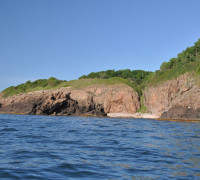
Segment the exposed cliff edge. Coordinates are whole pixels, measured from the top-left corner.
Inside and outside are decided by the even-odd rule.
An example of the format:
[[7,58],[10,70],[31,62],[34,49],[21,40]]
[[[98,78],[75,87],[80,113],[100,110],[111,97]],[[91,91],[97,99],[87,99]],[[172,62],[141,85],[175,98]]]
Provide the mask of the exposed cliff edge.
[[5,98],[0,95],[0,113],[12,113],[33,114],[37,114],[48,115],[52,114],[61,115],[83,115],[104,116],[109,113],[135,113],[140,107],[139,97],[137,93],[130,87],[126,85],[121,84],[117,85],[94,85],[79,89],[61,88],[54,90],[45,90],[37,91],[21,94],[16,95]]
[[190,73],[185,73],[177,78],[172,80],[167,81],[163,83],[156,87],[149,87],[145,89],[144,94],[144,103],[147,108],[149,112],[149,113],[158,114],[160,115],[162,119],[180,119],[195,120],[200,119],[200,89],[196,84],[194,76]]

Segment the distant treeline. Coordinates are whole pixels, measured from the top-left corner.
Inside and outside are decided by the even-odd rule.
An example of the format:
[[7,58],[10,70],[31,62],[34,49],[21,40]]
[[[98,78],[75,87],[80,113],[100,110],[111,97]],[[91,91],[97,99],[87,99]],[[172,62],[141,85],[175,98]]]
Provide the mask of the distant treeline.
[[84,75],[79,78],[79,79],[90,78],[95,78],[106,79],[114,77],[119,77],[130,80],[131,81],[136,82],[138,84],[142,84],[145,79],[147,79],[148,76],[154,72],[149,71],[139,70],[134,70],[126,69],[124,70],[120,70],[114,71],[116,70],[110,70],[97,72],[93,72],[87,75]]

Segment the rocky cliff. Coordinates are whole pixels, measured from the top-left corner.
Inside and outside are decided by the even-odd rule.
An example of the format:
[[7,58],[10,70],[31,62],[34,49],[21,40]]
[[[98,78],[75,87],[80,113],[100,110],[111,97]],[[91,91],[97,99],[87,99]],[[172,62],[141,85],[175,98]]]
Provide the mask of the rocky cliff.
[[164,119],[200,119],[200,89],[196,84],[194,77],[191,73],[184,73],[186,74],[182,75],[176,79],[170,80],[164,83],[163,83],[156,87],[149,87],[145,89],[144,94],[144,103],[150,113],[157,114],[158,114]]
[[47,90],[31,92],[24,94],[15,95],[10,97],[4,98],[0,95],[0,113],[12,113],[35,114],[42,114],[47,115],[51,114],[62,115],[85,115],[104,116],[108,113],[120,113],[118,112],[127,113],[135,113],[139,109],[140,105],[138,94],[129,86],[120,84],[121,85],[96,85],[90,86],[80,89],[61,88],[56,90]]
[[[0,113],[11,113],[34,114],[39,114],[48,115],[52,114],[59,115],[80,115],[105,116],[109,114],[116,116],[116,114],[125,117],[125,115],[132,117],[137,117],[135,113],[140,107],[139,96],[132,88],[124,84],[119,84],[117,85],[93,85],[81,89],[63,88],[52,90],[35,91],[24,94],[19,94],[5,98],[0,95]],[[194,77],[191,73],[187,73],[175,79],[167,81],[156,87],[147,87],[144,91],[144,103],[148,110],[151,116],[160,117],[164,119],[185,119],[190,120],[200,119],[200,89]],[[150,116],[147,113],[147,118]]]

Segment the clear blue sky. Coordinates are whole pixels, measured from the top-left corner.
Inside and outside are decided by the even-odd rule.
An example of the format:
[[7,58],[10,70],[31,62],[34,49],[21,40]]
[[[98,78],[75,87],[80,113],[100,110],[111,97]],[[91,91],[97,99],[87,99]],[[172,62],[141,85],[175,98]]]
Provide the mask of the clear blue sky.
[[163,61],[167,61],[195,42],[200,38],[200,0],[0,0],[0,91],[9,86],[26,82],[28,80],[35,80],[41,78],[48,78],[52,76],[61,79],[69,80],[76,79],[82,75],[98,71],[112,69],[129,69],[133,70],[140,69],[154,71],[158,69]]

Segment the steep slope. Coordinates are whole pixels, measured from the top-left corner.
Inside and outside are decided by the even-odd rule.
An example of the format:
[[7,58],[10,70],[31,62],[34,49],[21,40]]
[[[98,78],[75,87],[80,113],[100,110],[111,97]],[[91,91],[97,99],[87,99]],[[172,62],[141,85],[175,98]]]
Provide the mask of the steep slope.
[[156,87],[151,86],[151,87],[146,88],[144,92],[144,103],[150,113],[157,114],[158,114],[164,119],[200,119],[200,89],[198,85],[197,84],[198,80],[195,78],[194,73],[186,73],[173,80],[169,80],[163,83]]

